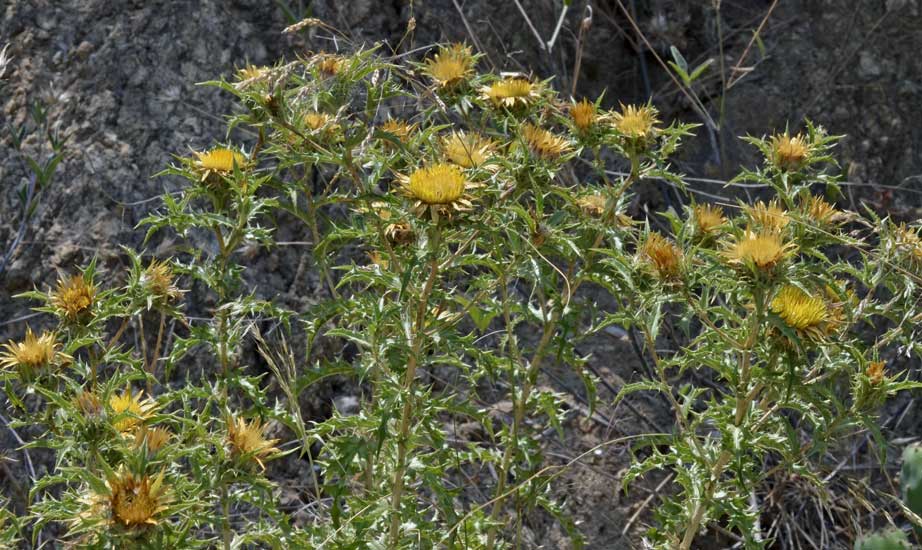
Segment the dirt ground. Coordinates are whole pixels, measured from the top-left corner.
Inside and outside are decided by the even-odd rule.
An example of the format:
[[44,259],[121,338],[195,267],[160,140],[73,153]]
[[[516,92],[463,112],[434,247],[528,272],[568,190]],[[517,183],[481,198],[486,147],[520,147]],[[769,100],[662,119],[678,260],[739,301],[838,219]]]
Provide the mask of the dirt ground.
[[[575,95],[593,97],[604,92],[604,106],[651,98],[665,119],[704,122],[661,64],[675,45],[694,66],[712,57],[716,62],[691,89],[721,128],[718,132],[702,127],[676,160],[679,169],[692,177],[693,192],[717,197],[727,193],[720,182],[756,160],[754,150],[734,138],[799,125],[805,116],[845,136],[838,154],[848,182],[842,206],[859,208],[862,203],[902,220],[922,217],[922,42],[919,0],[724,0],[716,12],[712,0],[593,0],[590,25],[578,44],[580,23],[590,12],[584,0],[573,0],[551,50],[540,45],[552,38],[563,6],[559,0],[521,0],[523,15],[515,3],[480,0],[288,0],[6,0],[0,4],[0,49],[7,42],[12,59],[0,97],[0,258],[10,250],[23,218],[17,193],[29,180],[6,128],[26,123],[27,106],[38,99],[48,106],[52,127],[66,138],[64,160],[0,277],[0,342],[23,333],[30,305],[11,297],[18,292],[51,285],[59,274],[96,257],[110,273],[120,273],[127,262],[118,245],[141,246],[144,234],[133,227],[176,182],[154,177],[174,156],[226,139],[222,115],[233,109],[229,95],[194,84],[228,74],[248,62],[261,65],[309,51],[334,50],[341,45],[324,35],[281,35],[283,27],[310,14],[340,28],[359,43],[383,40],[396,45],[413,16],[417,26],[407,50],[446,40],[467,40],[486,53],[485,68],[532,72],[566,90],[572,89],[576,51],[584,48]],[[640,533],[650,518],[645,506],[660,480],[654,479],[625,495],[619,477],[629,460],[626,446],[608,446],[572,468],[559,480],[557,490],[585,535],[588,549],[639,548]],[[668,415],[655,399],[641,397],[615,408],[601,406],[597,415],[573,414],[566,441],[548,439],[548,459],[562,462],[608,439],[668,424]],[[257,291],[291,306],[310,299],[318,281],[296,276],[304,251],[282,248],[252,260],[266,274]],[[592,365],[613,389],[639,376],[640,364],[625,337],[604,336],[591,344]],[[554,523],[538,518],[526,526],[531,548],[567,548],[566,537]],[[331,385],[306,400],[310,415],[322,415],[353,389]],[[662,184],[647,182],[637,205],[657,209],[675,205],[676,195]],[[544,383],[572,394],[574,412],[582,408],[578,378],[550,369]],[[903,414],[893,436],[918,437],[919,421]],[[175,243],[159,240],[147,244],[148,251],[167,256]],[[0,426],[0,449],[17,447],[6,426]],[[0,474],[0,486],[11,487],[2,476],[22,474],[19,462]],[[282,480],[298,465],[279,465],[273,472]],[[279,239],[298,240],[293,228],[279,227]],[[36,457],[39,473],[52,464],[42,455]],[[38,139],[26,140],[25,149],[36,155]],[[613,395],[602,387],[603,400]]]

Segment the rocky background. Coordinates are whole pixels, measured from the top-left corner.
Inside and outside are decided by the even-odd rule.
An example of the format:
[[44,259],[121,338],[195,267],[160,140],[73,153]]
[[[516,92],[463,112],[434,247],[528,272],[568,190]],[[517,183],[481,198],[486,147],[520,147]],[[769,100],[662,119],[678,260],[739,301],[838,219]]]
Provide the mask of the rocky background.
[[[551,50],[541,44],[551,39],[563,9],[560,0],[485,1],[481,0],[0,0],[0,48],[7,43],[10,60],[0,87],[0,258],[9,258],[0,271],[0,342],[23,334],[30,304],[11,298],[16,293],[53,284],[59,272],[68,272],[97,256],[102,267],[116,274],[126,262],[118,246],[142,246],[143,232],[133,227],[175,183],[153,175],[169,164],[172,155],[205,148],[226,138],[222,115],[234,109],[229,95],[195,84],[228,74],[247,63],[270,64],[279,58],[349,47],[322,32],[282,35],[282,28],[306,16],[318,17],[342,30],[357,44],[383,41],[393,47],[402,41],[412,16],[416,29],[399,47],[420,56],[434,41],[465,40],[487,54],[483,68],[531,72],[542,78],[553,77],[559,90],[573,90],[575,57],[583,49],[575,95],[594,98],[603,91],[605,106],[651,98],[667,120],[703,121],[663,66],[675,45],[693,67],[708,59],[716,60],[691,90],[721,127],[718,133],[703,126],[675,163],[691,177],[694,192],[717,197],[727,192],[721,185],[740,166],[757,162],[753,149],[734,138],[800,126],[804,116],[845,137],[838,155],[848,182],[843,206],[858,208],[862,203],[900,219],[918,219],[922,213],[922,32],[919,0],[572,0]],[[620,548],[622,530],[646,493],[622,503],[616,476],[619,460],[586,466],[562,486],[596,548]],[[34,103],[47,106],[49,127],[64,140],[63,160],[15,245],[24,220],[20,195],[30,176],[9,132],[24,126],[27,130],[23,151],[37,159],[47,158],[48,150],[28,119]],[[295,303],[314,288],[298,278],[299,250],[259,259],[273,268],[260,293]],[[663,184],[649,183],[641,198],[652,209],[668,206],[675,197]],[[0,425],[0,449],[17,446],[6,425]],[[147,244],[148,252],[169,254],[171,242],[155,241]],[[21,467],[0,470],[0,486],[4,478]],[[249,136],[234,134],[232,139],[246,143]]]

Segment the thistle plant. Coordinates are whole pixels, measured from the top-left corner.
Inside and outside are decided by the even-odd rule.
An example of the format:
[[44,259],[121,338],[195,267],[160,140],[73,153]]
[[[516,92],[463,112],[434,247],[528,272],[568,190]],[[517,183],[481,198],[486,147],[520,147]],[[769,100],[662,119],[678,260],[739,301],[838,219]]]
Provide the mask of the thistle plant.
[[[317,54],[269,67],[248,67],[210,84],[236,97],[240,108],[229,116],[229,130],[246,128],[253,141],[220,143],[181,155],[161,174],[183,184],[142,222],[149,239],[166,233],[185,243],[175,258],[158,258],[126,249],[127,272],[102,275],[95,264],[62,277],[56,287],[27,293],[50,318],[49,329],[28,328],[0,354],[6,392],[24,423],[45,429],[37,445],[54,450],[57,467],[32,488],[32,533],[54,528],[75,544],[99,547],[516,548],[526,516],[543,513],[557,518],[577,548],[583,540],[566,507],[548,489],[562,469],[546,465],[543,438],[563,431],[567,413],[561,396],[542,381],[546,366],[570,367],[583,381],[588,402],[597,406],[596,381],[578,347],[615,324],[639,335],[652,378],[623,386],[618,401],[644,390],[661,394],[675,421],[669,432],[617,438],[637,453],[624,485],[655,469],[674,473],[675,489],[663,496],[647,538],[656,547],[689,549],[712,523],[729,530],[754,549],[770,542],[759,529],[757,496],[771,470],[810,472],[836,439],[875,426],[875,413],[888,395],[916,386],[887,364],[893,352],[919,354],[913,330],[921,314],[913,294],[921,258],[919,228],[838,209],[815,191],[836,192],[832,149],[837,138],[807,122],[805,133],[748,140],[765,156],[765,164],[736,178],[765,185],[773,195],[753,204],[696,204],[639,219],[634,189],[656,178],[685,189],[669,159],[694,127],[664,123],[653,105],[622,105],[609,112],[597,101],[562,99],[547,80],[479,72],[479,57],[468,46],[449,43],[412,62],[374,47],[347,54]],[[272,254],[278,228],[293,226],[307,237],[310,264],[297,272],[314,291],[296,310],[264,295],[258,258]],[[337,409],[320,418],[306,417],[300,399],[331,377],[353,385],[359,394],[357,412]],[[286,481],[272,472],[276,464],[309,464],[299,486],[307,515],[296,513],[279,499]],[[664,330],[681,336],[678,350],[662,344]],[[497,401],[510,403],[506,416],[494,414]],[[611,178],[612,161],[625,175]]]

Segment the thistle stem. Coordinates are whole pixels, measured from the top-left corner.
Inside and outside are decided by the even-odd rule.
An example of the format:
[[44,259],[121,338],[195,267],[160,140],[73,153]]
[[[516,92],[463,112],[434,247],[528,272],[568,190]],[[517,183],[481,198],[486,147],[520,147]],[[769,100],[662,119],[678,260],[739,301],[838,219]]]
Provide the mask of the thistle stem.
[[441,231],[440,224],[436,223],[431,243],[430,271],[420,297],[412,336],[411,349],[403,381],[403,405],[397,443],[397,459],[392,484],[390,531],[390,549],[399,549],[400,537],[401,502],[407,465],[407,459],[410,449],[410,427],[414,414],[415,390],[413,386],[425,334],[425,322],[429,300],[439,272],[439,264],[438,251],[441,240]]
[[[736,390],[736,405],[734,417],[734,425],[739,428],[745,419],[746,413],[757,396],[759,386],[750,391],[749,386],[751,382],[751,355],[760,331],[761,320],[764,308],[764,298],[762,293],[757,291],[754,297],[756,306],[749,318],[749,325],[747,338],[740,352],[740,377]],[[720,477],[732,457],[732,452],[724,448],[710,470],[710,475],[704,494],[696,503],[694,510],[685,531],[679,550],[689,550],[699,529],[705,513],[707,503],[711,500]]]
[[232,545],[232,533],[230,527],[230,504],[228,494],[227,483],[223,481],[221,492],[221,501],[223,517],[222,518],[222,537],[224,550],[230,550]]
[[[571,285],[567,282],[573,279],[577,267],[575,259],[570,265],[566,274],[565,288],[561,296],[560,307],[555,308],[545,325],[541,339],[532,357],[519,398],[512,397],[514,412],[511,442],[505,446],[502,460],[498,474],[498,480],[490,516],[491,524],[488,531],[486,548],[492,549],[495,543],[498,519],[506,496],[506,480],[517,450],[529,398],[537,381],[538,374],[552,338],[556,331],[565,307],[576,293],[584,280],[579,278]],[[603,216],[603,220],[613,215],[618,198],[640,177],[640,158],[634,155],[631,159],[631,173],[619,186],[613,201],[609,202],[608,209]],[[504,306],[504,321],[511,339],[514,335],[508,308],[508,299],[504,279],[501,289]],[[591,265],[591,256],[604,240],[605,232],[599,232],[595,237],[593,244],[587,251],[583,265]],[[513,354],[519,358],[517,362],[521,364],[524,360],[517,348]]]

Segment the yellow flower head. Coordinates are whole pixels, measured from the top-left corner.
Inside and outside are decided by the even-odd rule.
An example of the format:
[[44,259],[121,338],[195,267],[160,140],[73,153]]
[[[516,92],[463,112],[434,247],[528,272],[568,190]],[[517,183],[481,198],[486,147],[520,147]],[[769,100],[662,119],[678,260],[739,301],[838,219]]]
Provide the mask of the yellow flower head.
[[534,153],[543,158],[549,159],[556,158],[570,151],[572,146],[569,141],[544,129],[529,123],[522,124],[522,134],[529,147]]
[[614,126],[620,133],[628,138],[638,140],[644,140],[654,136],[657,130],[656,126],[659,122],[657,117],[658,113],[656,109],[649,105],[640,106],[628,105],[626,106],[622,104],[620,113],[613,113]]
[[148,476],[136,476],[123,467],[106,481],[110,493],[106,495],[98,495],[97,499],[107,504],[111,522],[125,528],[132,529],[139,529],[158,524],[159,515],[166,510],[170,500],[167,494],[168,487],[164,483],[164,471],[152,479]]
[[483,165],[488,159],[492,153],[495,145],[490,139],[475,133],[467,133],[460,131],[441,138],[441,146],[446,157],[453,163],[465,168],[471,168]]
[[465,192],[470,186],[463,173],[461,168],[456,165],[444,163],[440,163],[418,169],[408,176],[398,176],[398,180],[402,183],[402,193],[415,201],[415,208],[418,214],[424,213],[428,208],[435,218],[443,210],[462,210],[471,208],[471,202],[465,198]]
[[805,216],[817,225],[826,225],[840,220],[842,216],[835,208],[835,207],[820,197],[810,195],[809,199],[803,199],[801,203],[801,208]]
[[658,233],[650,233],[646,240],[640,248],[639,255],[654,271],[660,280],[676,280],[681,273],[683,253],[676,244]]
[[313,60],[313,64],[323,75],[333,76],[337,75],[343,68],[345,65],[347,59],[342,56],[331,54],[317,54]]
[[879,385],[884,380],[886,361],[870,361],[865,372],[866,375],[869,379],[872,385]]
[[780,234],[775,232],[756,232],[748,230],[728,246],[724,254],[730,264],[751,265],[761,271],[769,271],[789,256],[797,247],[790,243],[784,243]]
[[569,109],[569,113],[576,128],[581,132],[587,132],[595,123],[597,119],[597,113],[595,104],[585,99],[581,101],[573,103]]
[[234,458],[242,458],[255,461],[264,470],[263,460],[268,459],[271,455],[279,453],[279,449],[274,446],[279,440],[275,439],[267,440],[264,435],[266,427],[261,424],[259,420],[255,419],[248,423],[242,418],[228,417],[227,422],[227,442]]
[[703,204],[696,204],[693,210],[693,214],[695,225],[699,234],[704,235],[709,235],[715,231],[726,222],[723,210],[719,205]]
[[822,296],[813,296],[794,286],[788,285],[781,288],[771,303],[771,310],[782,318],[786,324],[804,335],[819,338],[826,334],[831,327],[829,322],[831,319],[829,310]]
[[439,48],[439,52],[432,57],[425,60],[424,72],[440,87],[450,87],[468,78],[473,72],[475,61],[470,47],[457,43]]
[[242,153],[225,148],[215,148],[206,152],[195,152],[196,160],[196,165],[203,174],[203,180],[212,173],[227,174],[231,173],[234,169],[235,164],[240,170],[244,168],[246,164],[246,158]]
[[395,136],[401,143],[405,144],[409,142],[411,135],[417,130],[417,123],[410,124],[403,120],[397,119],[389,119],[381,125],[381,130]]
[[146,445],[147,452],[151,454],[155,454],[169,443],[172,436],[171,432],[167,428],[158,427],[150,428],[142,427],[135,438],[135,447],[140,448]]
[[368,252],[368,257],[371,264],[377,266],[382,270],[387,270],[389,265],[389,260],[381,251],[375,250]]
[[778,204],[777,200],[773,200],[766,204],[762,200],[751,206],[745,206],[744,210],[750,221],[759,226],[765,230],[779,232],[785,228],[790,222],[790,218],[785,210]]
[[109,402],[110,413],[114,420],[113,427],[120,432],[125,433],[132,431],[153,416],[157,408],[156,402],[149,398],[142,398],[144,391],[140,390],[137,394],[132,393],[130,386],[126,386],[125,392],[119,394],[115,394],[110,397]]
[[319,130],[327,129],[329,126],[332,130],[331,124],[333,124],[334,118],[328,114],[316,112],[307,112],[303,118],[304,122],[308,129],[315,132]]
[[19,342],[10,341],[3,346],[4,353],[0,353],[0,368],[9,368],[18,369],[21,378],[28,381],[39,375],[46,373],[54,366],[58,364],[60,359],[64,355],[59,353],[60,344],[56,340],[55,334],[50,332],[43,332],[40,336],[36,336],[28,326],[23,341]]
[[174,278],[171,266],[167,263],[153,260],[142,273],[140,278],[140,282],[151,295],[150,302],[168,303],[174,301],[182,295],[182,291],[174,285]]
[[243,82],[254,82],[261,79],[269,72],[269,68],[260,66],[248,65],[245,67],[237,70],[236,75],[238,81]]
[[491,102],[494,106],[514,107],[519,104],[526,105],[540,96],[538,86],[524,78],[516,77],[503,79],[488,86],[481,88],[481,98]]
[[74,321],[91,312],[96,294],[96,287],[91,283],[87,283],[82,275],[75,275],[65,279],[59,279],[56,288],[51,294],[51,303],[59,315],[69,321]]
[[793,328],[801,330],[816,326],[827,319],[827,306],[821,297],[811,296],[796,286],[788,285],[780,290],[771,303],[771,309],[781,317],[787,324]]
[[770,156],[768,160],[778,169],[784,171],[791,171],[799,169],[810,156],[811,150],[806,138],[799,134],[791,137],[786,130],[785,133],[772,136],[770,142]]
[[605,212],[607,204],[608,198],[604,195],[597,193],[592,194],[588,194],[577,198],[576,203],[582,212],[587,216],[595,218],[600,218]]
[[895,230],[895,244],[898,252],[913,266],[922,267],[922,238],[917,231],[910,228],[903,223]]

